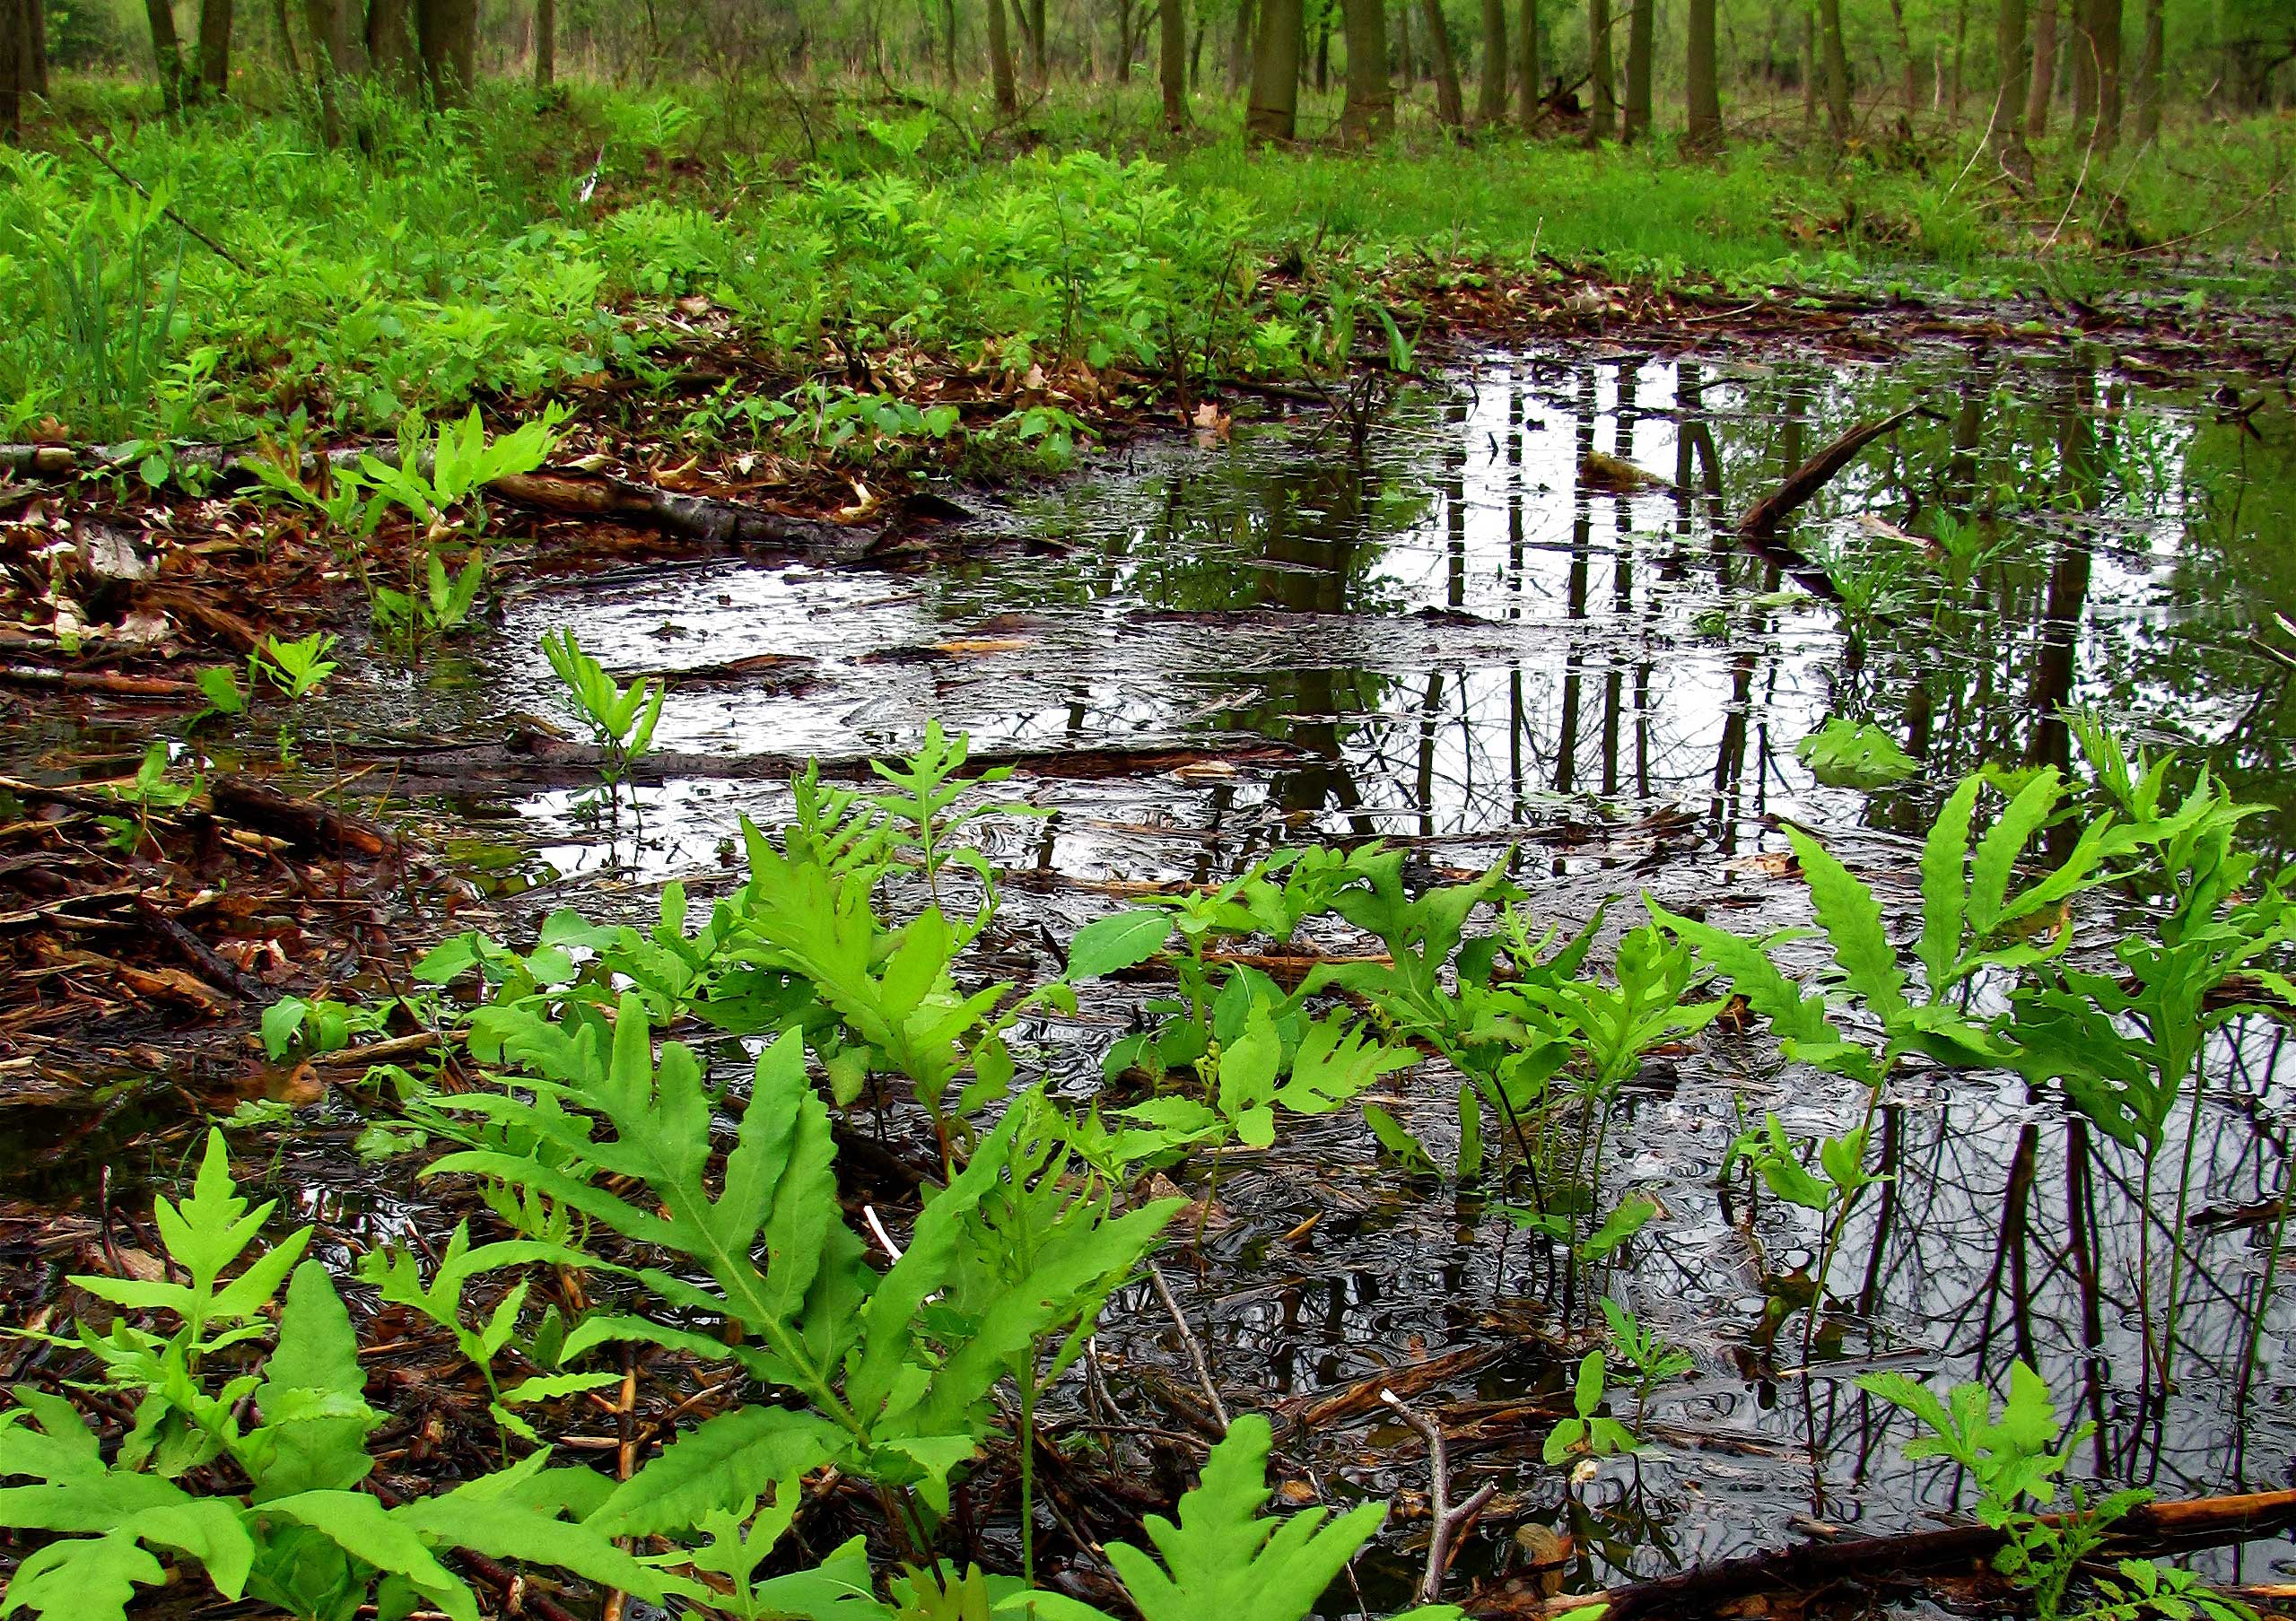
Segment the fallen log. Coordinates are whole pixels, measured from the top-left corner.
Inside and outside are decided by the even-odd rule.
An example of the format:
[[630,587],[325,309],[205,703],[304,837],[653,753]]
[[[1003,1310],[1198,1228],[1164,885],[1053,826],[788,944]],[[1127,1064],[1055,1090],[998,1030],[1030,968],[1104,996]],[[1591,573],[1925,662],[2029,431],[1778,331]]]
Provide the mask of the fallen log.
[[37,666],[0,665],[0,684],[119,696],[187,701],[198,701],[202,695],[195,683],[177,678],[105,670],[60,669]]
[[[1750,1594],[1927,1575],[1986,1564],[2005,1540],[2001,1530],[1977,1525],[1810,1543],[1689,1569],[1669,1576],[1614,1586],[1595,1593],[1548,1597],[1527,1583],[1484,1590],[1463,1607],[1478,1621],[1502,1621],[1559,1616],[1601,1604],[1604,1621],[1645,1621],[1648,1617],[1710,1616],[1722,1605]],[[2139,1551],[2200,1548],[2280,1532],[2296,1525],[2296,1489],[2148,1503],[2132,1510],[2112,1527],[2112,1544]]]
[[216,811],[243,823],[266,827],[308,847],[336,854],[354,852],[374,859],[396,851],[398,841],[389,831],[368,820],[312,801],[295,798],[266,785],[234,775],[216,778],[209,789],[210,802]]

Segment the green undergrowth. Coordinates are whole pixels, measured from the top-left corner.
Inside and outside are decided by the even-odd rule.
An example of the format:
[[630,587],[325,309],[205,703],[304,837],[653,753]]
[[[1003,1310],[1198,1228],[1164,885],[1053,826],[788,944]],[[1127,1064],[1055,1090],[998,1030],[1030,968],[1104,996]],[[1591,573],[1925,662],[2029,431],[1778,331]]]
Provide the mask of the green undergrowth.
[[[1556,929],[1506,867],[1429,886],[1380,845],[1287,847],[1219,883],[1148,898],[1078,929],[1058,972],[1023,985],[999,931],[1000,876],[967,830],[1029,811],[939,728],[866,790],[798,776],[786,827],[743,827],[744,883],[703,911],[674,884],[645,928],[554,912],[523,947],[469,932],[433,949],[387,1009],[309,1003],[264,1027],[276,1059],[318,1057],[390,1020],[425,1024],[454,1059],[370,1072],[362,1152],[476,1198],[444,1246],[381,1233],[345,1269],[454,1346],[485,1391],[467,1410],[499,1466],[415,1495],[370,1489],[377,1429],[337,1270],[305,1255],[313,1236],[236,1191],[218,1132],[187,1196],[155,1209],[165,1276],[80,1279],[109,1309],[53,1333],[46,1374],[0,1420],[0,1523],[39,1534],[0,1609],[109,1617],[174,1565],[312,1621],[476,1609],[458,1549],[725,1616],[880,1618],[1104,1613],[1035,1584],[1035,1445],[1018,1451],[1019,1573],[985,1575],[944,1559],[954,1494],[1008,1437],[1032,1436],[1057,1384],[1088,1357],[1107,1304],[1184,1231],[1166,1177],[1217,1181],[1229,1151],[1276,1147],[1307,1118],[1352,1117],[1391,1176],[1431,1192],[1448,1182],[1543,1251],[1544,1310],[1585,1352],[1543,1456],[1576,1486],[1642,1445],[1641,1413],[1693,1364],[1616,1305],[1610,1287],[1668,1221],[1612,1133],[1645,1061],[1729,1015],[1863,1099],[1838,1135],[1797,1137],[1771,1113],[1742,1132],[1714,1174],[1807,1244],[1800,1361],[1848,1355],[1854,1307],[1829,1289],[1851,1219],[1877,1195],[1874,1115],[1900,1078],[2014,1076],[2133,1155],[2142,1198],[2184,1234],[2215,1033],[2296,1005],[2284,966],[2296,928],[2286,885],[2241,845],[2246,806],[2082,720],[2086,772],[1971,776],[1951,791],[1922,843],[1911,938],[1893,936],[1873,887],[1810,832],[1788,830],[1816,927],[1755,940],[1644,898],[1636,916]],[[2082,1564],[2144,1495],[2061,1481],[2083,1441],[2021,1364],[1998,1420],[1980,1383],[1939,1395],[1899,1373],[1862,1385],[1921,1426],[1905,1453],[1966,1470],[2005,1547],[1996,1565],[2047,1617],[2239,1616],[2182,1573],[2133,1557],[2101,1573]],[[1144,1621],[1231,1614],[1298,1621],[1382,1521],[1378,1503],[1265,1520],[1270,1426],[1250,1413],[1227,1426],[1195,1490],[1107,1558]],[[555,1456],[633,1355],[691,1369],[735,1394],[623,1480]],[[912,1210],[848,1212],[834,1123],[913,1130],[940,1172]],[[2143,1327],[2148,1388],[2171,1389],[2199,1360],[2179,1313],[2187,1246],[2153,1251],[2149,1224],[2131,1275],[2106,1280]],[[1050,1034],[1113,976],[1159,971],[1136,1029],[1105,1052],[1100,1093],[1079,1102]],[[1234,954],[1323,921],[1384,948],[1324,960],[1288,988]],[[826,1479],[863,1482],[881,1518],[826,1554],[790,1529]],[[2248,1333],[2262,1334],[2286,1221],[2282,1203]]]
[[[406,409],[504,408],[615,383],[598,408],[697,444],[758,445],[818,459],[1060,460],[1087,424],[1053,397],[1009,413],[931,412],[919,376],[953,366],[994,392],[1089,370],[1139,394],[1182,395],[1222,377],[1303,379],[1347,362],[1357,326],[1335,302],[1367,288],[1409,327],[1417,294],[1541,269],[1547,257],[1619,277],[1742,292],[1898,283],[1981,292],[2116,285],[2131,266],[2091,245],[2081,197],[2153,239],[2198,231],[2238,170],[2284,158],[2285,133],[2271,123],[2212,135],[2206,184],[2192,185],[2193,142],[2119,161],[2070,196],[2072,153],[2045,154],[2043,196],[2016,206],[1964,178],[1944,136],[1916,158],[1860,153],[1845,167],[1759,144],[1689,162],[1667,144],[1601,152],[1492,135],[1463,147],[1409,133],[1382,153],[1246,155],[1216,109],[1190,142],[1152,136],[1130,100],[1056,95],[1036,115],[1050,140],[1018,156],[976,105],[916,111],[856,91],[799,122],[744,112],[703,92],[643,96],[582,89],[548,100],[497,83],[468,112],[428,116],[374,93],[345,114],[357,139],[336,153],[319,151],[307,109],[248,85],[243,100],[172,123],[146,116],[144,90],[67,82],[29,152],[0,156],[0,433],[17,438],[41,424],[82,440],[242,437],[296,412],[339,431],[387,431]],[[697,351],[764,363],[779,382],[695,385]],[[2231,250],[2284,248],[2286,220],[2270,205],[2245,213]],[[2069,192],[2058,246],[2039,257],[2030,248],[2052,184]],[[148,196],[95,160],[92,142]]]

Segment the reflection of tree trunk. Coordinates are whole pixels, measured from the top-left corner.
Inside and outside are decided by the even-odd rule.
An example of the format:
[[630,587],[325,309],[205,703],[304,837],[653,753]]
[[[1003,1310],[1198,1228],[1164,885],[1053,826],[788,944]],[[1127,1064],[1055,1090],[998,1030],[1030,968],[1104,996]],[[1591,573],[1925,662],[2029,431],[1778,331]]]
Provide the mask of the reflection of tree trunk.
[[2018,1355],[2030,1367],[2038,1364],[2031,1329],[2031,1295],[2028,1252],[2030,1195],[2034,1179],[2038,1143],[2038,1125],[2029,1122],[2021,1129],[2010,1169],[2004,1238],[2011,1260],[2012,1317]]
[[1718,741],[1713,797],[1710,803],[1710,822],[1723,854],[1736,853],[1743,774],[1748,752],[1752,684],[1758,653],[1749,648],[1733,656],[1732,699],[1724,710],[1724,722]]
[[1419,827],[1421,837],[1433,838],[1436,833],[1436,825],[1434,815],[1434,769],[1438,712],[1443,703],[1444,678],[1440,668],[1429,672],[1421,710],[1417,776],[1415,781],[1416,802],[1420,812]]
[[2087,1353],[2083,1359],[2083,1382],[2095,1429],[2093,1442],[2096,1467],[2100,1478],[2108,1474],[2108,1443],[2105,1434],[2104,1368],[2102,1321],[2103,1306],[2087,1122],[2076,1117],[2066,1120],[2066,1196],[2069,1250],[2078,1282],[2082,1312],[2082,1342]]
[[1342,23],[1347,50],[1346,96],[1340,126],[1344,141],[1358,144],[1384,139],[1393,130],[1393,107],[1386,44],[1384,0],[1342,0]]
[[[1592,366],[1580,370],[1576,427],[1576,466],[1583,471],[1574,478],[1571,559],[1567,588],[1567,615],[1573,622],[1585,619],[1591,552],[1593,494],[1585,484],[1583,470],[1594,449],[1597,410],[1596,379]],[[1567,651],[1553,785],[1555,792],[1567,794],[1575,786],[1582,681],[1582,646],[1575,632]]]
[[1883,1107],[1881,1159],[1875,1173],[1881,1178],[1878,1208],[1866,1271],[1859,1296],[1859,1316],[1871,1320],[1877,1306],[1881,1270],[1898,1209],[1898,1178],[1902,1155],[1902,1106],[1893,1104]]
[[[2073,700],[2077,649],[2091,575],[2091,543],[2086,527],[2074,527],[2061,537],[2052,563],[2028,702],[2028,710],[2036,718],[2027,755],[2032,764],[2069,769],[2070,736],[2065,710]],[[2059,497],[2075,511],[2087,512],[2097,505],[2102,472],[2092,417],[2094,375],[2083,370],[2073,373],[2056,399],[2057,435],[2062,480]],[[2069,824],[2048,830],[2048,847],[2061,856],[2071,852],[2073,829]]]

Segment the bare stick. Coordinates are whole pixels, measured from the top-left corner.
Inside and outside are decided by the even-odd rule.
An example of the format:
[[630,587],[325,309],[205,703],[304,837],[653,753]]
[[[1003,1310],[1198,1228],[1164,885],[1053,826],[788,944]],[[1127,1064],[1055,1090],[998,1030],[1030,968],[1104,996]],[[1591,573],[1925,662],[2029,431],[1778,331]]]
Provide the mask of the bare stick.
[[1179,1332],[1199,1384],[1209,1399],[1224,1435],[1230,1425],[1230,1416],[1217,1390],[1205,1349],[1190,1327],[1161,1270],[1151,1261],[1146,1269],[1158,1295]]
[[1496,1484],[1488,1484],[1454,1510],[1449,1502],[1450,1482],[1446,1449],[1439,1426],[1408,1405],[1390,1390],[1381,1389],[1378,1399],[1421,1436],[1428,1448],[1431,1472],[1430,1511],[1433,1526],[1426,1570],[1420,1584],[1419,1601],[1429,1605],[1437,1601],[1455,1537],[1481,1512],[1497,1491]]

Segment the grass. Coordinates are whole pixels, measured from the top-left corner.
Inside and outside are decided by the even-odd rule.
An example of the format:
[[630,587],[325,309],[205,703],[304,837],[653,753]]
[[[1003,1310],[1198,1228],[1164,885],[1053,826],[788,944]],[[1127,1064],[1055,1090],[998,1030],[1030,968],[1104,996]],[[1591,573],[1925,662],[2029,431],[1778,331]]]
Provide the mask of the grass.
[[[1462,145],[1436,137],[1415,107],[1384,152],[1246,154],[1227,109],[1199,100],[1203,124],[1185,141],[1161,135],[1147,87],[1061,92],[1032,113],[1043,144],[1024,153],[971,101],[920,110],[860,86],[816,90],[802,118],[701,92],[643,97],[581,86],[550,100],[498,83],[469,112],[432,118],[377,97],[351,110],[362,151],[319,151],[309,108],[254,81],[233,103],[174,126],[149,118],[147,88],[70,81],[0,183],[0,434],[238,438],[305,414],[340,430],[385,430],[403,414],[573,395],[635,379],[639,397],[666,398],[696,343],[714,344],[799,379],[826,374],[864,407],[935,367],[1008,376],[1080,366],[1168,383],[1201,370],[1290,378],[1331,363],[1356,329],[1339,303],[1366,279],[1399,298],[1420,277],[1517,274],[1549,257],[1617,279],[1753,289],[1894,285],[1980,294],[2125,287],[2142,269],[2114,245],[2200,235],[2223,252],[2220,284],[2248,292],[2291,241],[2288,206],[2257,179],[2285,171],[2296,140],[2287,121],[2176,132],[2167,145],[2080,168],[2074,151],[2045,149],[2041,196],[2012,204],[1962,168],[1964,134],[1836,162],[1768,143],[1686,162],[1665,138],[1632,151],[1496,135]],[[789,432],[791,416],[728,397],[689,408],[680,426],[697,439]],[[1016,447],[1061,437],[1066,423],[1003,423]],[[1309,96],[1306,128],[1328,122],[1336,97]],[[92,275],[110,319],[85,319]]]

